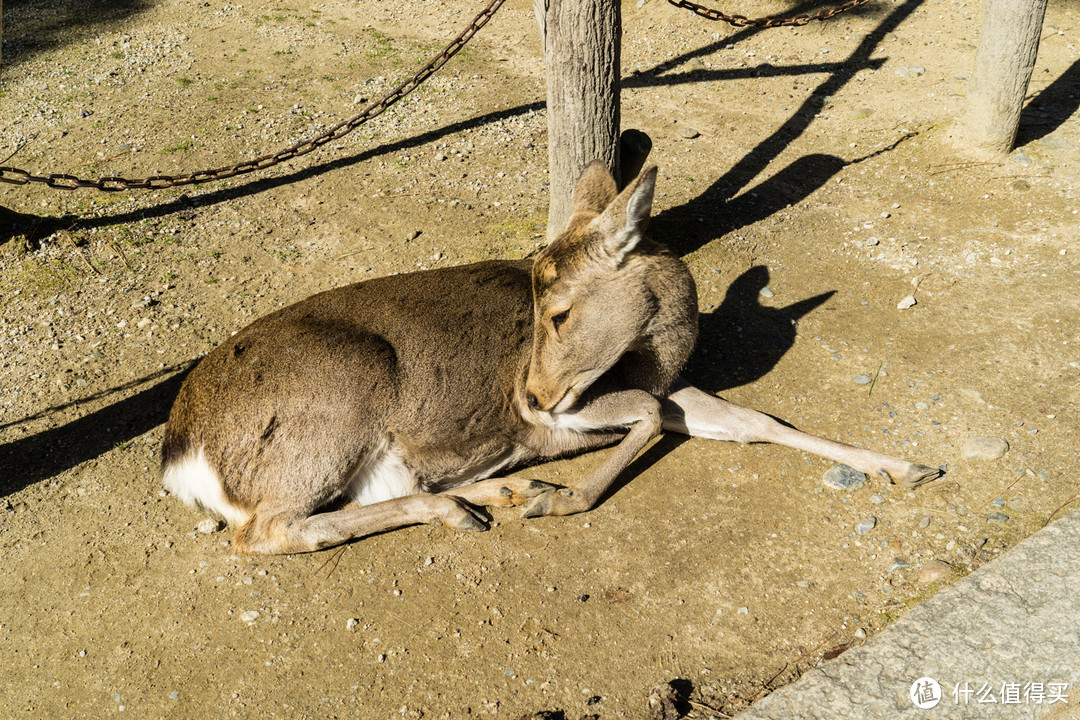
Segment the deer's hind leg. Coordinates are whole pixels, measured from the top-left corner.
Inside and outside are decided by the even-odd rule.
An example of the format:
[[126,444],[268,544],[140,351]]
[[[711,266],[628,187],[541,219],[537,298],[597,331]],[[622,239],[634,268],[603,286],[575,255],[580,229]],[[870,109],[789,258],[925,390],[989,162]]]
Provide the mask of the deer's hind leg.
[[350,540],[410,525],[439,522],[459,531],[478,531],[487,529],[487,524],[477,511],[461,500],[451,496],[420,493],[367,505],[349,504],[343,509],[306,516],[297,513],[295,509],[269,503],[260,503],[252,517],[238,530],[234,538],[235,550],[240,553],[285,554],[315,551],[343,543]]
[[783,445],[822,456],[871,475],[878,475],[891,482],[913,489],[940,476],[940,470],[809,434],[790,427],[761,412],[734,404],[693,387],[680,378],[662,401],[663,423],[665,429],[697,437],[746,443],[767,442]]

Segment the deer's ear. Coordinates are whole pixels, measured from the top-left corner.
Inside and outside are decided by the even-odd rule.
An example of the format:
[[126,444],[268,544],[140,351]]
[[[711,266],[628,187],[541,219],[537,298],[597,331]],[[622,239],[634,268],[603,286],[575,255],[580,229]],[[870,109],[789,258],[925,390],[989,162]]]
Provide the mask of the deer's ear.
[[602,253],[611,258],[618,264],[634,249],[644,236],[650,218],[657,174],[657,166],[653,165],[643,169],[639,175],[611,202],[600,216],[594,221],[596,229],[600,231],[600,239]]
[[577,181],[573,194],[573,201],[572,214],[583,213],[597,215],[603,212],[617,195],[617,187],[615,181],[607,167],[602,161],[597,159],[588,164],[582,172]]

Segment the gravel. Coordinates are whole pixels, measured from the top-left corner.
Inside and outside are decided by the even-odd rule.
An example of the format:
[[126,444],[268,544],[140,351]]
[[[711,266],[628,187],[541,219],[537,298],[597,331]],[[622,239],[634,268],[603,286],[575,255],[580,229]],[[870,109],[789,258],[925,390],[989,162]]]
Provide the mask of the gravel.
[[825,485],[834,489],[851,491],[856,490],[863,486],[867,479],[865,474],[845,465],[838,464],[829,468],[824,474],[822,480]]
[[1007,453],[1010,447],[1008,442],[1002,438],[978,436],[972,436],[965,440],[961,450],[961,457],[966,460],[972,460],[989,461],[999,459]]

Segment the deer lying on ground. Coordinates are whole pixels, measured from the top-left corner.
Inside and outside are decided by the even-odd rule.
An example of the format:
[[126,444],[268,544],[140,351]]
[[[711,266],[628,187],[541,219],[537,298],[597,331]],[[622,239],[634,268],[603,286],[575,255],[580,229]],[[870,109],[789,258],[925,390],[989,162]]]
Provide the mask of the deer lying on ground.
[[[459,531],[487,528],[477,506],[525,506],[523,516],[565,515],[589,510],[650,440],[664,429],[697,437],[743,442],[773,442],[814,453],[911,488],[938,477],[938,470],[800,432],[754,410],[738,406],[690,386],[678,376],[697,339],[697,297],[693,279],[684,262],[643,236],[650,214],[657,170],[649,166],[620,193],[606,167],[596,160],[583,171],[574,192],[572,217],[566,231],[531,261],[495,261],[381,278],[324,292],[259,319],[209,354],[186,378],[170,415],[162,449],[164,484],[174,494],[235,524],[236,552],[285,553],[312,551],[397,527],[438,520]],[[593,475],[567,489],[528,479],[490,477],[504,469],[538,459],[570,454],[618,443]]]

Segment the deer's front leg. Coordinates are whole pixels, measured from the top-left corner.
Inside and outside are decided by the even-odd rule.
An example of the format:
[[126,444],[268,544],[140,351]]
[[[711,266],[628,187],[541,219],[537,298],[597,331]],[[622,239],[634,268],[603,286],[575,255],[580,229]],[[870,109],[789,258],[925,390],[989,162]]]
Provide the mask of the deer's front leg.
[[590,401],[565,422],[576,427],[587,427],[595,430],[629,428],[628,432],[611,454],[592,475],[575,487],[545,492],[533,499],[523,512],[522,517],[538,517],[544,515],[570,515],[591,509],[619,475],[645,446],[662,428],[660,403],[652,394],[641,390],[627,390],[602,395]]
[[809,434],[784,425],[768,415],[729,402],[693,387],[679,377],[663,402],[663,428],[691,436],[746,443],[767,442],[783,445],[819,455],[847,465],[870,475],[878,475],[891,482],[912,488],[933,480],[941,475],[940,470]]

